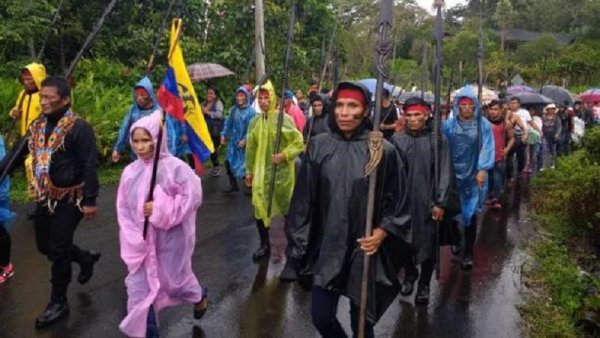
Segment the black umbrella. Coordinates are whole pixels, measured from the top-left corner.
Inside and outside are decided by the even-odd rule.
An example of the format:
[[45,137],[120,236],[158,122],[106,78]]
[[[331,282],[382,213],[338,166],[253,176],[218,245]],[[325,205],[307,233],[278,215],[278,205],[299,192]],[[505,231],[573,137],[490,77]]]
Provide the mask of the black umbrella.
[[549,104],[554,102],[553,100],[541,94],[533,92],[521,92],[509,96],[509,99],[515,98],[519,98],[522,105],[542,105]]
[[552,85],[548,85],[541,88],[541,94],[551,99],[556,103],[560,105],[566,104],[572,107],[576,99],[573,94],[563,87]]

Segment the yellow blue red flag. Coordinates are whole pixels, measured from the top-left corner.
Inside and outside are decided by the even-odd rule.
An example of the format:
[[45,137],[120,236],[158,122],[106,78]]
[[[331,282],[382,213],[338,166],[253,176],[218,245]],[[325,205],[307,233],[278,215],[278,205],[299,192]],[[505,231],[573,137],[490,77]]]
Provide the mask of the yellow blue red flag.
[[182,19],[175,19],[172,21],[169,53],[169,66],[164,80],[157,94],[159,102],[164,110],[175,119],[185,123],[186,127],[186,133],[190,150],[195,159],[196,163],[203,162],[214,152],[214,146],[200,105],[188,73],[186,67],[181,48],[179,44],[179,37],[181,33],[182,23]]

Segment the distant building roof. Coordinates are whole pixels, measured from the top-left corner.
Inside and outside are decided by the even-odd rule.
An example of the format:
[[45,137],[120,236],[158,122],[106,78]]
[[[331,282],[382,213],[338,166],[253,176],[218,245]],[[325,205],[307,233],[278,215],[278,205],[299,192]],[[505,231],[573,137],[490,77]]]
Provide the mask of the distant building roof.
[[566,34],[554,33],[541,33],[533,32],[521,29],[508,29],[504,31],[504,37],[505,41],[523,41],[528,42],[536,40],[545,34],[547,34],[554,37],[557,42],[562,45],[567,45],[571,43],[574,39],[570,36]]

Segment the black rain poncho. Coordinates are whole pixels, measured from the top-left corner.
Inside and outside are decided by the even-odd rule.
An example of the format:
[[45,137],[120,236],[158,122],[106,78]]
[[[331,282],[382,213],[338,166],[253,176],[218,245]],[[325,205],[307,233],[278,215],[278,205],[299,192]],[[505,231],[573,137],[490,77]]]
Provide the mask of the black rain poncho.
[[[427,259],[434,260],[435,251],[435,233],[436,225],[432,217],[432,207],[435,205],[444,209],[445,213],[444,219],[448,220],[454,217],[460,210],[460,198],[456,187],[453,164],[448,143],[445,137],[441,136],[440,159],[440,175],[437,194],[434,193],[433,179],[434,173],[434,136],[430,126],[426,126],[422,131],[415,133],[408,131],[394,134],[392,141],[402,155],[406,157],[406,162],[408,169],[407,179],[410,196],[412,242],[418,251],[417,258],[417,263],[421,263]],[[442,224],[442,226],[450,226],[450,224]]]
[[[288,261],[281,278],[298,279],[306,285],[311,281],[314,285],[346,295],[356,305],[360,305],[360,290],[363,260],[363,253],[356,242],[358,238],[364,237],[368,192],[368,180],[363,171],[369,159],[368,141],[369,121],[365,121],[350,139],[346,139],[337,127],[332,113],[329,122],[331,131],[314,137],[310,143],[300,169],[285,230],[288,241],[287,255]],[[397,275],[400,257],[394,252],[399,249],[398,239],[409,231],[410,221],[404,164],[395,148],[386,141],[384,145],[384,156],[379,167],[376,194],[375,226],[379,226],[386,230],[388,235],[371,262],[367,317],[374,324],[385,311],[399,291]]]

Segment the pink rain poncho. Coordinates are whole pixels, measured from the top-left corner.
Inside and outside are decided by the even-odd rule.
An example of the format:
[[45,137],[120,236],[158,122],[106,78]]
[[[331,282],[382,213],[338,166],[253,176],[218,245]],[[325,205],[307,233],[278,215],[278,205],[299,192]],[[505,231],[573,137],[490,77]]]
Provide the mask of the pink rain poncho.
[[[153,211],[150,217],[146,240],[142,239],[144,222],[143,208],[149,189],[152,171],[152,159],[146,160],[138,159],[126,167],[120,181],[117,198],[117,212],[120,231],[120,249],[121,257],[128,269],[128,275],[125,280],[128,296],[127,309],[128,313],[119,326],[123,333],[131,337],[145,337],[147,317],[151,304],[157,314],[162,308],[182,303],[198,303],[202,298],[202,290],[198,281],[192,270],[191,260],[195,244],[195,231],[196,211],[202,201],[201,181],[186,164],[168,152],[164,137],[161,147],[154,197]],[[133,123],[131,130],[142,128],[148,130],[156,146],[160,122],[160,114],[156,112]]]

